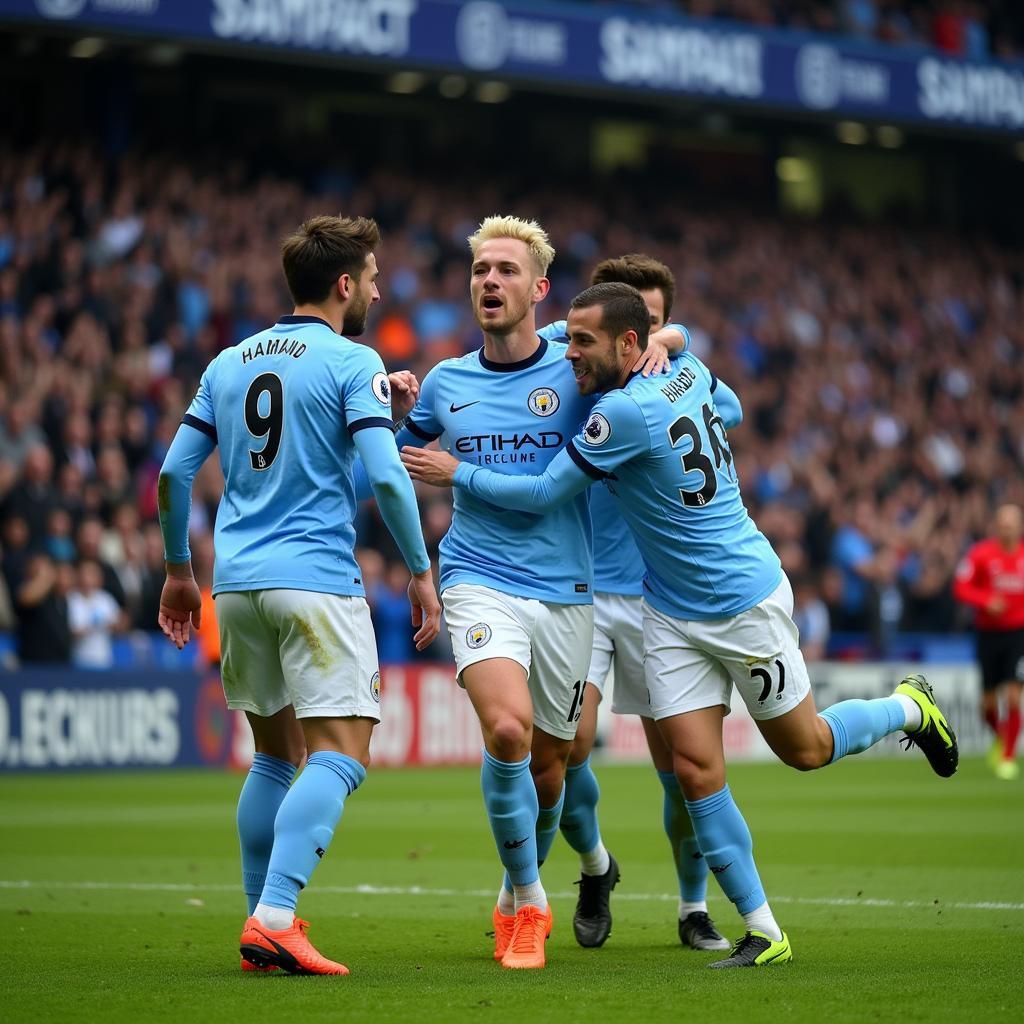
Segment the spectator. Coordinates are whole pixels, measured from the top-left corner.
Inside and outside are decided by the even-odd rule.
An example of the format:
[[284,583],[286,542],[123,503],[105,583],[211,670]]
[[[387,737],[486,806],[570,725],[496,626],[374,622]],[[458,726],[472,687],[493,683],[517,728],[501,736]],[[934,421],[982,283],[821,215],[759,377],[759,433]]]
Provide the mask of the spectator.
[[76,586],[69,594],[67,600],[67,611],[72,640],[71,661],[76,668],[109,669],[113,664],[112,633],[122,627],[122,612],[114,598],[103,587],[103,569],[95,560],[83,559],[78,564]]
[[22,470],[21,482],[12,489],[6,501],[6,515],[22,517],[28,524],[31,546],[37,548],[43,546],[49,516],[57,504],[56,494],[52,486],[53,458],[46,444],[34,444],[26,453]]
[[102,575],[101,589],[110,594],[121,608],[126,607],[126,595],[117,573],[111,564],[102,557],[101,551],[104,538],[104,528],[101,518],[85,518],[79,526],[76,537],[79,559],[94,562],[99,566]]
[[26,664],[47,663],[68,663],[71,655],[71,634],[68,615],[68,595],[74,583],[74,567],[67,563],[56,564],[48,555],[38,554],[31,557],[28,563],[24,580],[15,593],[15,607],[18,618],[18,652],[21,661]]

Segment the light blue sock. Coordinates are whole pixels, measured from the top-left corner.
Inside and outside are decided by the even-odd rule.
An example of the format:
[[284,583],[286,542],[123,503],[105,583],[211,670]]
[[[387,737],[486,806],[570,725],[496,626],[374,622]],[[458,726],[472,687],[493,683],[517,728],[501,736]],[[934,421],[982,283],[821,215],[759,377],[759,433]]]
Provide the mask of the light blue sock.
[[265,905],[294,911],[299,894],[329,846],[347,798],[365,780],[366,770],[360,762],[344,754],[321,751],[311,755],[305,768],[282,802],[275,821],[274,842],[265,885],[259,901]]
[[820,712],[818,716],[826,721],[833,735],[834,749],[830,764],[847,755],[863,752],[889,734],[903,730],[906,722],[906,712],[898,699],[890,697],[870,700],[853,699],[840,702]]
[[674,772],[657,771],[658,776],[664,790],[663,825],[671,847],[679,881],[681,901],[691,903],[700,903],[706,901],[708,867],[700,849],[681,789]]
[[505,885],[528,885],[539,880],[536,831],[539,806],[536,790],[529,768],[531,759],[530,754],[520,762],[502,762],[484,750],[481,771],[481,782],[485,805],[495,840],[498,854],[506,870]]
[[601,841],[597,812],[597,806],[600,796],[600,788],[588,757],[582,764],[567,767],[565,786],[565,799],[560,824],[562,834],[572,849],[580,854],[586,854],[595,849]]
[[289,789],[297,770],[291,763],[257,752],[239,795],[236,818],[240,844],[243,888],[248,904],[248,914],[252,916],[264,886],[274,840],[274,823],[279,808]]
[[539,808],[536,829],[538,867],[543,864],[549,854],[555,838],[559,830],[559,823],[562,816],[566,797],[566,786],[563,782],[563,786],[556,804],[549,808]]
[[726,895],[742,915],[751,912],[767,901],[754,861],[751,834],[726,785],[718,792],[702,799],[685,801],[700,848],[703,852],[708,866]]

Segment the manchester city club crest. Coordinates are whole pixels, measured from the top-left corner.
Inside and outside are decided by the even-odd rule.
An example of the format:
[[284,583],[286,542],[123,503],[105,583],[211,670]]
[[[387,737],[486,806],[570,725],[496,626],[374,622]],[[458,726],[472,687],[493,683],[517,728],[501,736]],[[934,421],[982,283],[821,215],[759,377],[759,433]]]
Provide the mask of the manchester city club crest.
[[486,623],[479,623],[467,629],[466,640],[467,646],[471,649],[479,649],[488,643],[492,634],[491,628]]
[[371,694],[375,702],[380,703],[380,694],[381,690],[380,675],[380,671],[375,671],[370,680],[370,686]]
[[531,412],[540,417],[548,417],[558,410],[560,402],[557,392],[551,388],[541,387],[531,392],[528,398],[528,406]]

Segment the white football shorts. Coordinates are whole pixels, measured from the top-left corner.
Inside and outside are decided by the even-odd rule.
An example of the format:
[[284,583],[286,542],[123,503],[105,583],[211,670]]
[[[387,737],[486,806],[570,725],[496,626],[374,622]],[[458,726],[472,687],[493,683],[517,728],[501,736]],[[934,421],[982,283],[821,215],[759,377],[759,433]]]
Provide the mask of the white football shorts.
[[644,602],[645,674],[651,701],[651,717],[659,719],[720,704],[729,707],[733,685],[738,690],[754,720],[768,720],[789,712],[811,692],[808,671],[799,647],[799,633],[792,619],[793,592],[786,576],[770,596],[749,610],[729,618],[703,621],[678,619],[660,612]]
[[556,604],[509,595],[477,584],[458,584],[445,590],[442,598],[460,685],[464,669],[475,663],[495,658],[509,658],[524,667],[532,700],[534,724],[545,732],[562,739],[574,739],[581,711],[585,675],[591,651],[593,628],[593,606]]
[[652,716],[644,669],[643,597],[638,596],[604,593],[596,593],[594,597],[594,634],[593,647],[587,679],[604,697],[604,689],[610,670],[614,666],[614,681],[612,710],[615,714]]
[[221,673],[227,707],[269,717],[291,703],[297,717],[364,717],[380,721],[380,672],[370,611],[364,598],[288,589],[219,593],[215,605],[221,644]]

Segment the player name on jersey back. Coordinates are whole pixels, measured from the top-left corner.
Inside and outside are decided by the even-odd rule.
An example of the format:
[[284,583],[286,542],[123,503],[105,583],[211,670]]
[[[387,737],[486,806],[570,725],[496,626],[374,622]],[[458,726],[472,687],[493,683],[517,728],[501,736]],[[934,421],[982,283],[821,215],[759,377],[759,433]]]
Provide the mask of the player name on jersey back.
[[[554,333],[550,341],[542,331],[540,346],[530,357],[515,363],[493,363],[480,351],[439,363],[424,379],[418,404],[407,419],[407,427],[422,440],[438,439],[459,460],[505,473],[538,475],[584,423],[594,400],[578,394],[572,369],[564,357],[567,346]],[[441,590],[459,583],[474,583],[517,596],[564,604],[592,602],[593,566],[590,518],[585,494],[545,514],[503,509],[456,488],[452,524],[440,546]]]
[[383,364],[375,351],[341,336],[318,317],[286,316],[273,326],[220,353],[207,368],[185,420],[216,437],[226,484],[216,519],[214,592],[284,588],[348,595],[364,594],[354,553],[356,497],[351,471],[355,455],[352,433],[367,426],[391,426],[390,393]]
[[572,443],[575,453],[604,481],[635,538],[647,570],[643,595],[658,610],[678,618],[699,620],[729,617],[746,610],[771,594],[783,579],[778,556],[750,518],[741,497],[725,428],[714,404],[715,379],[703,364],[688,352],[674,359],[671,379],[634,376],[623,387],[602,395],[584,429]]

